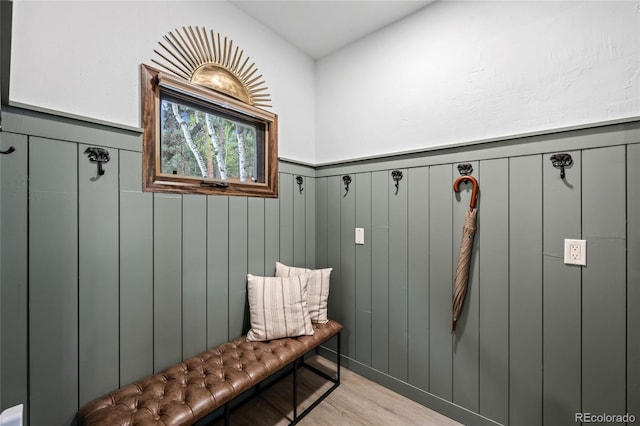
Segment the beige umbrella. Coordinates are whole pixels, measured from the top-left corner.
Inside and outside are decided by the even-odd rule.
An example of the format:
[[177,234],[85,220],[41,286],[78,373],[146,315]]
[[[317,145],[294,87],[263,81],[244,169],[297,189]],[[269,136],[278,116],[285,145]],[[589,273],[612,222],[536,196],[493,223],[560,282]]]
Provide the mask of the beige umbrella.
[[473,240],[476,229],[476,221],[477,209],[475,208],[478,188],[478,182],[473,176],[460,176],[454,183],[453,187],[455,192],[459,192],[459,185],[464,182],[469,181],[472,185],[472,191],[470,203],[470,207],[466,214],[463,229],[460,250],[456,272],[453,297],[452,312],[453,317],[452,326],[452,334],[455,334],[456,324],[460,316],[463,306],[468,284],[469,271],[471,260]]

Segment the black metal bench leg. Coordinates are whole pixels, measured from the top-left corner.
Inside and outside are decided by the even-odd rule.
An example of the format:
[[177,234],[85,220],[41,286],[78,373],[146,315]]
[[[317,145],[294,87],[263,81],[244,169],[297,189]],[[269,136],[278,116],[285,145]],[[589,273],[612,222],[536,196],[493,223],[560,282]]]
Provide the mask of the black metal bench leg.
[[297,412],[297,365],[298,361],[296,360],[293,364],[293,420],[295,423],[298,419]]
[[336,355],[337,360],[336,362],[337,368],[337,375],[336,380],[337,384],[340,384],[340,378],[341,358],[341,333],[337,333],[337,357]]
[[[294,392],[293,399],[294,404],[293,413],[294,416],[290,426],[295,425],[301,420],[327,397],[332,392],[340,385],[340,375],[341,353],[340,333],[338,333],[336,337],[337,339],[336,376],[334,377],[324,372],[309,364],[305,363],[304,356],[294,362],[294,384],[293,388]],[[297,411],[297,381],[296,370],[298,365],[302,366],[333,383],[333,385],[318,398],[298,416]]]

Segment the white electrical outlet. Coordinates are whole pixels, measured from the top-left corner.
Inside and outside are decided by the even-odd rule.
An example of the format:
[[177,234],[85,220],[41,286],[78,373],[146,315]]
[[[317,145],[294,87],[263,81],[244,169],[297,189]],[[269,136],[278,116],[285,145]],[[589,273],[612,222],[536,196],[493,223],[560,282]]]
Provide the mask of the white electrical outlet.
[[362,245],[364,244],[364,228],[355,228],[355,244]]
[[567,264],[579,265],[586,266],[586,240],[564,239],[564,263]]

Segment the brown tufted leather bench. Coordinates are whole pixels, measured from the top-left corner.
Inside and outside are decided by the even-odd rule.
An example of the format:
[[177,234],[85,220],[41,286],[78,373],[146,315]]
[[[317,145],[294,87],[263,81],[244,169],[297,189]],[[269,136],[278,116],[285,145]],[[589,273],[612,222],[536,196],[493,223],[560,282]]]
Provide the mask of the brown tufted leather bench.
[[[84,406],[77,415],[80,425],[110,426],[145,425],[191,425],[219,407],[224,407],[226,425],[228,421],[230,401],[288,365],[294,362],[294,421],[290,424],[295,424],[340,384],[340,334],[343,326],[331,320],[326,324],[314,324],[314,335],[278,339],[265,342],[247,342],[244,336],[186,360],[161,372],[119,389]],[[298,417],[297,412],[295,371],[298,364],[303,365],[333,382],[333,386],[310,407]],[[338,335],[337,377],[333,378],[304,363],[304,355],[333,337]]]

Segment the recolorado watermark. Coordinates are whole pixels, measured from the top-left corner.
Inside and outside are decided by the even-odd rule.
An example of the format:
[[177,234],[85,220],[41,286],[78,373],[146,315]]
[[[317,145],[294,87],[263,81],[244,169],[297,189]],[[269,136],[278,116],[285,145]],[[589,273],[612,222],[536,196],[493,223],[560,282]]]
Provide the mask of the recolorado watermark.
[[610,414],[604,413],[600,414],[588,413],[575,413],[575,417],[574,420],[577,424],[578,422],[587,423],[635,423],[636,419],[635,415],[627,413],[625,414]]

